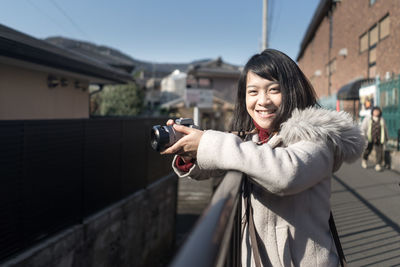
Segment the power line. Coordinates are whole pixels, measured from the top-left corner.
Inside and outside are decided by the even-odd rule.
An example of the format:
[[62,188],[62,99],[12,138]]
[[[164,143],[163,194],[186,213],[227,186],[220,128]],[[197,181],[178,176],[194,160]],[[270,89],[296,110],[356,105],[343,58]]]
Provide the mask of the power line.
[[270,20],[269,26],[270,24],[270,28],[268,31],[268,36],[271,41],[271,36],[273,36],[278,30],[280,25],[279,20],[280,22],[281,8],[282,10],[283,1],[281,1],[269,0],[272,1],[271,7]]
[[85,36],[87,40],[91,40],[91,38],[80,28],[78,24],[75,23],[72,19],[61,7],[57,2],[53,0],[49,0],[69,21],[73,26],[77,30],[83,35]]
[[33,2],[30,0],[25,0],[35,9],[40,13],[45,16],[52,22],[57,25],[61,29],[68,34],[72,34],[65,28],[64,28],[62,24],[61,24],[55,19],[47,13],[44,11],[38,6]]

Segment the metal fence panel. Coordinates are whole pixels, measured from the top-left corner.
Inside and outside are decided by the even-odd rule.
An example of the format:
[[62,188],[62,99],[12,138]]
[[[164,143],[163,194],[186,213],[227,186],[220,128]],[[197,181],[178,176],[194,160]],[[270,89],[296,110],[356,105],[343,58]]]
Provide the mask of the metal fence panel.
[[0,121],[0,209],[0,261],[5,258],[75,223],[138,190],[171,172],[171,157],[161,156],[150,148],[150,129],[155,124],[164,124],[167,118],[104,118],[102,119],[53,120],[12,121]]
[[385,119],[388,129],[389,138],[393,139],[397,139],[398,131],[400,128],[400,76],[396,79],[386,81],[379,84],[379,89],[380,95],[379,97],[380,103],[379,103],[383,113],[383,118]]
[[122,145],[121,140],[121,126],[122,124],[120,120],[103,120],[99,119],[86,121],[85,126],[85,145],[84,174],[85,180],[84,189],[85,217],[102,207],[109,205],[117,200],[121,194],[120,156],[121,156],[120,150]]
[[123,144],[121,154],[122,152],[121,172],[122,186],[122,194],[126,195],[144,188],[147,183],[146,178],[147,163],[145,159],[147,154],[148,146],[144,140],[146,140],[146,132],[143,126],[143,120],[135,119],[123,121],[122,129],[122,136]]
[[19,212],[21,203],[20,198],[20,192],[22,171],[22,151],[23,129],[23,123],[19,122],[6,122],[2,121],[0,124],[0,147],[1,151],[0,156],[0,249],[0,258],[3,258],[15,252],[21,247],[22,237],[20,236],[21,222],[19,218]]
[[82,139],[83,133],[82,121],[29,121],[25,123],[24,136],[23,172],[21,184],[21,192],[22,206],[21,217],[23,225],[23,233],[25,242],[31,243],[48,236],[56,231],[73,224],[77,222],[80,215],[80,207],[82,192],[81,184],[83,159],[82,154]]

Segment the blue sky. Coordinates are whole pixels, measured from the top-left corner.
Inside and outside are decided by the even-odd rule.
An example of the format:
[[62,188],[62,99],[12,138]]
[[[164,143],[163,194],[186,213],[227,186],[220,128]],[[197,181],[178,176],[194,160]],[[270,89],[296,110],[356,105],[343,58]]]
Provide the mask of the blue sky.
[[[189,0],[69,0],[1,0],[0,23],[37,38],[44,38],[52,36],[61,36],[90,42],[115,48],[139,60],[152,61],[161,63],[170,62],[178,63],[207,58],[214,58],[221,56],[226,62],[242,65],[246,63],[250,56],[260,51],[262,28],[262,0],[203,0],[199,1]],[[304,34],[318,5],[319,0],[269,0],[270,21],[269,47],[283,51],[295,60]]]

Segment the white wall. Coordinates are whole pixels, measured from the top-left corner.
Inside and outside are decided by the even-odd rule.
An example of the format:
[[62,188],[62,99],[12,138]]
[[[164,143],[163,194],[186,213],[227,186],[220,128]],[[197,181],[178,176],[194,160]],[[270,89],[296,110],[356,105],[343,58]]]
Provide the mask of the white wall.
[[187,74],[176,69],[173,73],[166,77],[162,79],[161,84],[161,91],[164,92],[169,92],[174,93],[180,96],[183,96],[185,92],[186,86],[186,82]]

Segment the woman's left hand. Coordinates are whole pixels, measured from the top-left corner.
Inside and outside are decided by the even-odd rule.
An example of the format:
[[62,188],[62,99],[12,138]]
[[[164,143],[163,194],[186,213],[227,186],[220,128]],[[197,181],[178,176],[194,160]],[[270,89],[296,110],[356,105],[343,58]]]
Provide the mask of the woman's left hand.
[[175,130],[186,135],[180,139],[172,146],[161,152],[161,154],[176,154],[187,158],[189,157],[193,159],[197,157],[197,152],[200,141],[204,131],[193,128],[187,127],[182,125],[174,124],[173,126]]

